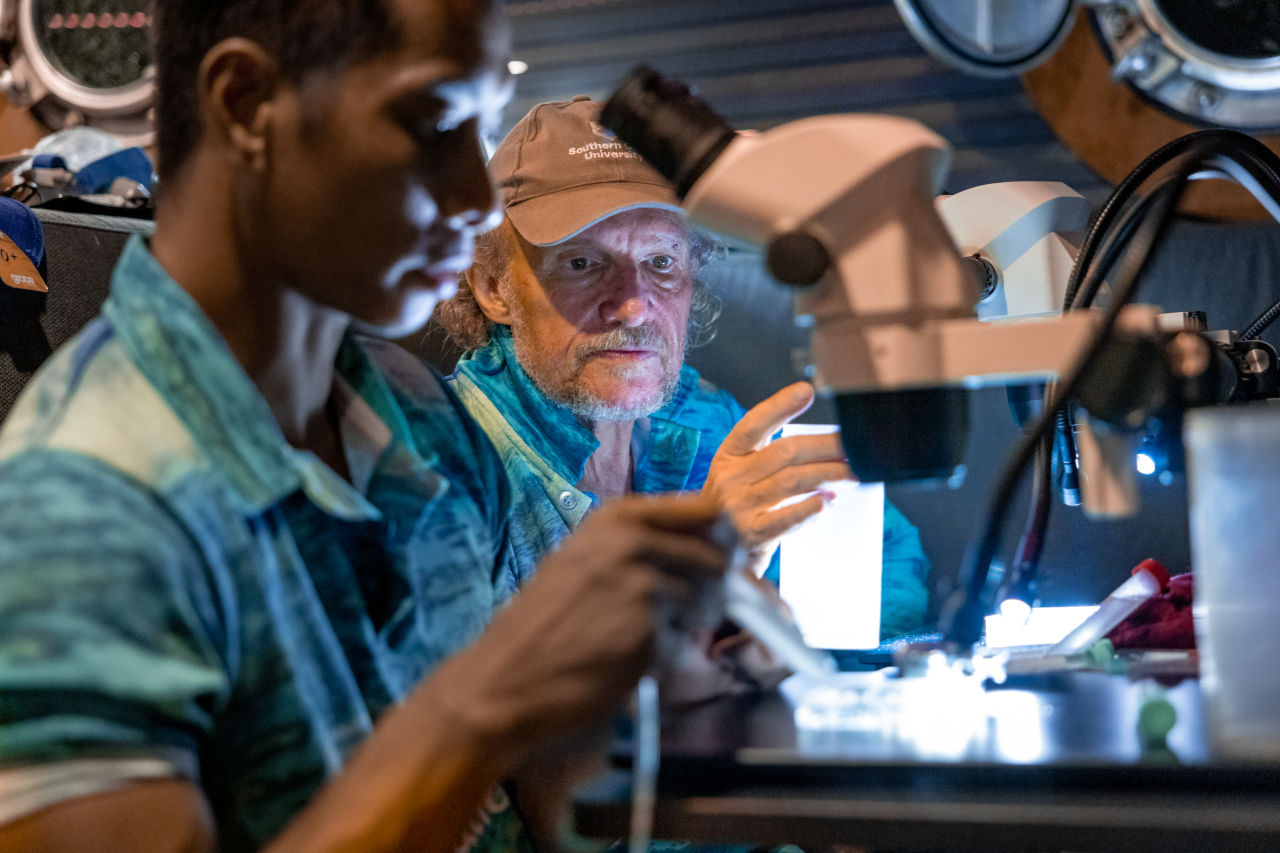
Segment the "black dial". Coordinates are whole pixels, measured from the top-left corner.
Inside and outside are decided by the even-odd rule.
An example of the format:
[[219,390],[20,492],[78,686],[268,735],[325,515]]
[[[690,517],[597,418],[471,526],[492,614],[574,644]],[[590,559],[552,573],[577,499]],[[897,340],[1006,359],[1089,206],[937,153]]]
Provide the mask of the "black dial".
[[118,89],[140,81],[151,62],[148,41],[150,22],[146,0],[34,0],[31,4],[32,21],[41,52],[56,69],[74,83],[91,89],[104,90]]

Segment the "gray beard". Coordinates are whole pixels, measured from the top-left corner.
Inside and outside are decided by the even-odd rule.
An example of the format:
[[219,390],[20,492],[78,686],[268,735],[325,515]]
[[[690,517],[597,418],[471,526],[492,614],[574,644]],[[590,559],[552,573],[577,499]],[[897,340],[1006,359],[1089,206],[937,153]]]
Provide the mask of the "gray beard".
[[675,371],[665,379],[657,394],[649,400],[639,402],[631,406],[620,406],[595,397],[580,385],[575,385],[570,394],[559,396],[549,393],[547,389],[541,389],[547,396],[568,409],[581,420],[588,423],[603,421],[622,421],[635,420],[648,416],[662,408],[671,401],[678,386],[679,372]]
[[[626,406],[618,405],[593,395],[581,383],[581,372],[591,355],[596,352],[630,346],[641,346],[653,348],[659,352],[665,366],[670,364],[672,343],[654,334],[650,327],[619,328],[598,337],[575,353],[573,369],[567,379],[567,387],[555,387],[544,377],[527,368],[532,362],[523,336],[513,325],[513,334],[517,359],[535,386],[552,401],[563,406],[584,422],[636,420],[647,416],[667,405],[673,397],[679,385],[680,367],[669,371],[658,391],[648,399]],[[681,352],[681,365],[685,353]]]

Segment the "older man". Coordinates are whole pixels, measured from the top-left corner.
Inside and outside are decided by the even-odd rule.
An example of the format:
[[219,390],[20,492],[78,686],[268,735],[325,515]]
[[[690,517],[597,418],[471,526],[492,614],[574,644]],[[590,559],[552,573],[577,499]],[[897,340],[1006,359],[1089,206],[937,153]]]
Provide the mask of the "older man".
[[[730,395],[711,386],[682,361],[689,338],[704,336],[714,318],[714,300],[697,276],[709,249],[685,221],[669,184],[597,122],[599,105],[579,95],[570,101],[540,104],[518,122],[493,155],[489,167],[502,195],[506,219],[477,243],[477,259],[458,295],[442,305],[436,316],[455,342],[467,350],[451,380],[463,403],[493,440],[517,489],[513,518],[516,584],[526,581],[538,560],[581,522],[591,508],[624,493],[705,489],[724,505],[762,570],[782,533],[821,510],[829,496],[823,485],[850,477],[836,435],[768,440],[782,425],[807,409],[814,398],[808,383],[795,383],[746,412]],[[915,528],[892,505],[885,503],[882,635],[920,627],[927,604],[927,563]],[[818,493],[780,508],[780,501],[814,492]]]

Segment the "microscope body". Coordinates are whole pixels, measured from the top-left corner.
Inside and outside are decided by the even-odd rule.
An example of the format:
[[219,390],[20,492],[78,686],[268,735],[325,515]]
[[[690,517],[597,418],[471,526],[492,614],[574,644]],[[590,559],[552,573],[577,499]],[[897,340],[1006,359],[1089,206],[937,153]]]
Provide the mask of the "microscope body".
[[945,142],[918,123],[890,116],[842,115],[798,120],[760,134],[739,135],[692,186],[684,202],[691,218],[719,232],[766,247],[774,275],[789,260],[772,247],[800,234],[819,244],[829,260],[815,284],[798,287],[795,299],[797,322],[812,326],[814,360],[827,387],[838,390],[883,390],[932,385],[935,381],[936,343],[926,331],[930,322],[974,317],[975,287],[933,205],[950,158]]
[[[961,474],[968,423],[966,387],[1050,378],[1068,371],[1098,320],[1088,312],[1050,314],[1000,323],[981,321],[983,288],[935,203],[950,158],[945,141],[914,121],[890,116],[840,115],[798,120],[763,133],[737,135],[692,186],[683,200],[691,218],[720,233],[765,247],[768,266],[778,280],[795,284],[795,320],[811,328],[811,354],[818,388],[834,397],[851,466],[865,480],[955,480]],[[998,262],[1034,266],[1033,245],[1053,248],[1052,269],[1060,268],[1066,247],[1044,228],[1065,216],[1079,216],[1083,199],[1056,192],[1043,199],[1032,192],[1018,216],[1017,240],[990,241]],[[1155,329],[1155,309],[1136,307],[1128,311],[1127,326],[1139,332]],[[1019,300],[1001,287],[999,298]]]

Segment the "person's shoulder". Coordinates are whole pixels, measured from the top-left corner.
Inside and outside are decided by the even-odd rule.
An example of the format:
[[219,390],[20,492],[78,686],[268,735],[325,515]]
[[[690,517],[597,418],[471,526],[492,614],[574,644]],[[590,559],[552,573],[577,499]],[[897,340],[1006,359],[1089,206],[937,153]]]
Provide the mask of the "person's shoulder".
[[486,478],[500,466],[491,442],[469,414],[455,391],[433,365],[393,341],[358,335],[356,341],[389,388],[421,451],[436,455],[445,465],[478,468]]
[[44,451],[77,453],[116,469],[145,485],[170,480],[174,466],[190,467],[203,463],[195,441],[172,408],[134,365],[113,336],[109,325],[98,319],[60,349],[45,363],[18,399],[0,431],[0,462],[20,455],[28,456]]
[[448,390],[446,381],[433,365],[393,341],[366,335],[355,335],[354,339],[398,398],[409,405],[425,409],[440,407],[447,409],[456,407],[456,397]]

